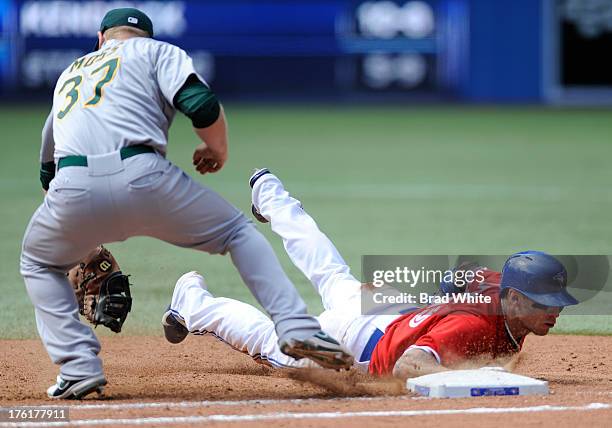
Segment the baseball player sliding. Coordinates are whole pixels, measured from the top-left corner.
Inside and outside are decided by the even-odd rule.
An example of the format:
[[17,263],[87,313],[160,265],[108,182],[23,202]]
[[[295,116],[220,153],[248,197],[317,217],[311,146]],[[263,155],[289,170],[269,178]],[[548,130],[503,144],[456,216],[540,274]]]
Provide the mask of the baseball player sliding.
[[[510,356],[519,352],[527,334],[545,335],[554,325],[563,307],[579,303],[566,291],[566,270],[554,257],[541,252],[529,251],[513,255],[506,262],[501,273],[482,268],[482,282],[473,281],[464,291],[446,283],[447,291],[455,293],[462,291],[490,297],[490,303],[445,303],[429,306],[401,315],[361,315],[362,284],[352,276],[348,267],[332,243],[318,228],[316,223],[304,210],[300,202],[289,195],[278,178],[265,169],[256,173],[251,179],[253,210],[261,220],[271,223],[272,230],[282,238],[287,253],[293,262],[309,279],[321,297],[325,310],[318,318],[323,328],[339,339],[355,358],[355,366],[376,375],[392,375],[405,378],[451,369],[469,360],[489,361]],[[173,343],[181,342],[189,333],[200,334],[211,333],[234,348],[275,367],[303,367],[311,365],[310,361],[297,361],[280,352],[273,324],[265,315],[252,306],[231,299],[215,297],[208,291],[203,276],[196,272],[188,272],[177,281],[173,294],[170,311],[165,314],[162,322],[166,338]]]
[[[43,203],[33,215],[24,235],[20,267],[35,313],[39,335],[53,362],[62,366],[56,383],[47,390],[50,398],[79,398],[101,388],[106,382],[99,353],[100,345],[91,328],[79,321],[79,306],[65,273],[100,244],[124,240],[132,236],[151,236],[176,245],[216,254],[230,254],[245,283],[273,319],[278,351],[296,357],[314,358],[326,367],[339,368],[352,365],[352,359],[335,340],[323,332],[317,319],[307,314],[306,307],[281,267],[269,244],[244,215],[213,191],[199,184],[165,158],[168,131],[177,109],[190,118],[196,135],[202,142],[193,153],[193,165],[201,174],[218,172],[224,165],[229,153],[224,111],[206,83],[196,72],[188,55],[178,47],[152,39],[153,23],[143,12],[130,8],[110,10],[102,20],[95,51],[76,60],[60,75],[54,92],[53,107],[44,127],[41,154],[41,180],[47,192]],[[118,331],[131,306],[125,279],[120,273],[95,286],[112,296],[101,297],[102,309],[89,312],[92,318]],[[112,261],[106,260],[96,267],[100,272],[114,269]],[[112,293],[121,298],[121,309],[114,308]]]

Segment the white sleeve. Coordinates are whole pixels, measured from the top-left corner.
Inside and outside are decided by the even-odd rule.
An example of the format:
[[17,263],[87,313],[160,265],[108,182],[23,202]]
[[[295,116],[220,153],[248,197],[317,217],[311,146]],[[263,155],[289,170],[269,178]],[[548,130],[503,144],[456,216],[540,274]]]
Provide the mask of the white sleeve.
[[418,349],[428,353],[433,356],[436,360],[438,364],[441,364],[441,360],[439,354],[432,348],[428,346],[412,345],[408,347],[404,353],[404,354],[413,349]]
[[43,127],[42,133],[42,137],[40,153],[40,163],[50,162],[54,161],[54,157],[55,143],[53,135],[53,110],[51,110],[50,114],[49,114]]
[[155,71],[159,87],[167,102],[173,106],[173,101],[176,94],[185,83],[188,77],[192,74],[196,74],[200,80],[205,81],[196,73],[192,60],[185,51],[173,45],[166,43],[160,43],[157,51],[157,55],[155,63]]

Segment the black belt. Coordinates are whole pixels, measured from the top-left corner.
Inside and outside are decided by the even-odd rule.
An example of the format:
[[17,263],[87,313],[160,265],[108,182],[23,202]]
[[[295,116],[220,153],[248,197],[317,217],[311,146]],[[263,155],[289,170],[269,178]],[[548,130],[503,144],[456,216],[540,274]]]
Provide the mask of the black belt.
[[[133,146],[125,147],[120,150],[120,156],[122,160],[129,158],[136,155],[155,152],[155,149],[150,146],[146,145],[135,145]],[[71,155],[59,159],[58,166],[58,170],[64,167],[73,166],[79,166],[84,167],[88,166],[87,156]]]

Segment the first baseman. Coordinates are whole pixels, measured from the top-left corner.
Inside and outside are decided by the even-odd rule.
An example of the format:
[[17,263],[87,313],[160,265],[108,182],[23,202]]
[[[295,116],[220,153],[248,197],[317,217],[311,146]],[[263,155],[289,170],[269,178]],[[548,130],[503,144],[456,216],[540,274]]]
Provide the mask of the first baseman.
[[[350,270],[333,244],[304,210],[300,201],[291,197],[277,177],[264,168],[251,179],[253,210],[264,221],[269,221],[273,231],[282,238],[286,251],[292,261],[309,279],[321,297],[325,311],[318,317],[322,326],[340,340],[355,357],[355,366],[375,375],[393,375],[404,378],[442,371],[459,366],[467,360],[489,361],[510,356],[520,351],[525,337],[530,333],[545,335],[553,326],[563,307],[579,303],[566,290],[567,275],[564,266],[552,256],[542,252],[530,251],[515,254],[507,260],[501,273],[482,268],[482,281],[471,281],[467,289],[459,290],[448,284],[443,285],[449,293],[468,292],[490,297],[479,303],[445,303],[418,308],[402,315],[361,315],[362,284],[351,275]],[[189,334],[211,333],[233,347],[275,367],[305,367],[311,362],[297,361],[279,352],[272,322],[262,313],[250,305],[227,298],[216,298],[208,291],[203,276],[194,271],[183,275],[176,283],[171,305],[172,310],[163,320],[165,335],[170,342],[178,343]]]
[[53,107],[43,130],[41,180],[48,191],[42,204],[33,215],[24,236],[20,266],[27,290],[34,307],[39,335],[53,362],[61,365],[57,383],[47,390],[50,398],[79,398],[102,387],[106,382],[99,354],[100,345],[91,328],[79,322],[77,301],[66,277],[67,271],[99,244],[124,240],[132,236],[151,236],[179,246],[217,254],[230,254],[245,283],[272,318],[279,347],[284,353],[298,357],[315,358],[328,367],[344,367],[352,363],[352,359],[335,340],[322,332],[318,321],[307,313],[306,307],[281,267],[269,244],[244,215],[213,191],[199,184],[165,158],[169,128],[177,109],[189,117],[202,143],[195,150],[192,163],[201,174],[220,171],[227,159],[227,136],[224,112],[206,83],[196,72],[189,56],[178,47],[152,39],[153,23],[142,11],[128,8],[110,10],[102,20],[95,52],[77,59],[60,75],[54,92]]

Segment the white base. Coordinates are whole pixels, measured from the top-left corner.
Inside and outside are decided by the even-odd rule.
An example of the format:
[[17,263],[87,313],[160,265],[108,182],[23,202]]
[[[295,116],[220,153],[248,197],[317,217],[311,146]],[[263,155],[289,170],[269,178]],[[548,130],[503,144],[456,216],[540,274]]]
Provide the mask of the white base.
[[407,380],[407,388],[411,391],[427,397],[452,398],[509,395],[527,395],[542,394],[546,395],[549,393],[548,382],[506,372],[503,368],[487,367],[482,369],[472,370],[460,370],[437,373],[414,378]]

